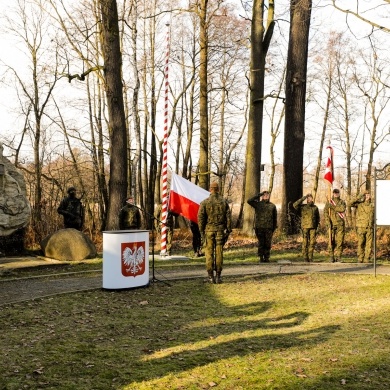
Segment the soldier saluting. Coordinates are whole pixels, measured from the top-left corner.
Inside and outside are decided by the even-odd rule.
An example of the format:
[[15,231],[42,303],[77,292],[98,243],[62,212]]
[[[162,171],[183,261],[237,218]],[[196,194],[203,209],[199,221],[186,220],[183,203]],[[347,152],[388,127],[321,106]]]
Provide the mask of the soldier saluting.
[[[318,207],[314,203],[312,194],[308,194],[293,203],[293,207],[300,212],[301,220],[302,242],[302,254],[305,262],[311,262],[313,259],[313,254],[316,241],[316,236],[317,230],[320,220],[320,216]],[[302,203],[306,200],[306,204]]]
[[258,250],[259,262],[269,262],[273,234],[277,227],[277,210],[275,205],[270,202],[270,194],[268,191],[264,191],[248,199],[247,203],[255,209],[255,233],[258,240]]
[[345,201],[340,198],[340,193],[339,189],[334,189],[332,198],[326,202],[323,213],[325,223],[330,233],[329,248],[332,262],[340,262],[344,244],[345,230],[345,217],[346,205]]
[[358,257],[358,262],[370,262],[373,240],[374,216],[374,206],[371,201],[371,195],[367,190],[365,193],[357,196],[349,205],[352,207],[356,208],[356,226],[358,238],[358,247],[357,251]]
[[[210,283],[222,283],[221,275],[223,264],[223,247],[231,230],[231,212],[227,200],[222,197],[219,193],[219,184],[215,182],[210,185],[210,196],[201,202],[198,214],[198,222],[206,257],[206,267],[208,274]],[[214,275],[214,259],[215,261],[216,279]]]

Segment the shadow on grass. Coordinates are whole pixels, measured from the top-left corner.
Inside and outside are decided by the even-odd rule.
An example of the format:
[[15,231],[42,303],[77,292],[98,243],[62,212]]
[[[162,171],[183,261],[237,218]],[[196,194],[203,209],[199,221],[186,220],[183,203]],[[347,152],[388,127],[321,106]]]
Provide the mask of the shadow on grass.
[[[136,383],[147,380],[152,380],[168,374],[175,374],[201,366],[211,364],[223,359],[227,359],[235,357],[243,357],[258,353],[264,353],[297,347],[302,348],[308,348],[312,345],[326,341],[332,335],[341,328],[338,326],[325,326],[306,331],[292,331],[286,334],[270,334],[259,336],[252,335],[237,337],[233,340],[229,341],[217,341],[210,346],[188,350],[183,350],[179,352],[173,352],[163,357],[148,356],[144,362],[138,361],[133,368],[137,367],[136,371],[142,373],[141,378],[133,377],[130,385],[135,388],[137,387]],[[278,319],[269,319],[266,321],[260,321],[255,325],[267,327],[274,329],[286,327],[286,324],[272,325],[272,323]],[[158,372],[160,375],[156,375],[151,372],[145,372],[145,365],[152,364],[154,373]],[[243,324],[241,334],[249,331],[248,324]],[[173,359],[177,362],[175,366],[172,366]],[[293,326],[291,323],[287,326]]]
[[[240,286],[210,286],[195,281],[190,283],[181,282],[170,288],[160,285],[148,289],[116,292],[96,291],[34,301],[26,305],[15,305],[10,308],[11,317],[5,310],[0,319],[5,329],[13,329],[0,335],[0,345],[6,353],[0,367],[4,374],[0,380],[0,388],[40,387],[43,382],[47,388],[80,389],[96,389],[121,388],[129,384],[134,388],[142,382],[162,378],[170,374],[177,374],[225,359],[297,347],[305,348],[325,341],[338,331],[339,326],[322,326],[308,330],[293,329],[305,323],[310,314],[306,312],[295,311],[282,315],[266,315],[275,307],[273,302],[254,295],[241,295]],[[224,288],[228,292],[237,290],[237,297],[232,301],[223,301]],[[19,318],[15,322],[16,312]]]

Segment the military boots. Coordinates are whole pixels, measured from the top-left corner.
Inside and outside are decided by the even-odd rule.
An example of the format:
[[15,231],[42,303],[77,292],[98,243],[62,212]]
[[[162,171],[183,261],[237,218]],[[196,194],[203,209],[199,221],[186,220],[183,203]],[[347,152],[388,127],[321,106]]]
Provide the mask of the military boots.
[[217,284],[221,284],[222,283],[221,272],[217,272],[216,282]]
[[212,271],[208,271],[208,279],[209,283],[215,284],[216,282],[214,275],[214,272]]

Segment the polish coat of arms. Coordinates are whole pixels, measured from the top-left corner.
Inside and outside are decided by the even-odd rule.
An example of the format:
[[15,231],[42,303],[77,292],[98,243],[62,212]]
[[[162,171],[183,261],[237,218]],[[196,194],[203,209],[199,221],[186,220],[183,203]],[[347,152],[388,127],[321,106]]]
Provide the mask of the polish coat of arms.
[[127,277],[131,276],[136,277],[136,276],[144,274],[145,270],[145,242],[134,242],[130,243],[121,243],[121,255],[122,275]]

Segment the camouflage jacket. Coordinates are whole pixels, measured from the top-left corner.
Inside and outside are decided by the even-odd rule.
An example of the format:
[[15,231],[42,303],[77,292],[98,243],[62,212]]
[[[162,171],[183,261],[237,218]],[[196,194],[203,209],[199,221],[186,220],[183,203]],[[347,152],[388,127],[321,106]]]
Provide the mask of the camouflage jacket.
[[371,229],[374,225],[374,205],[369,201],[365,201],[365,194],[358,196],[349,203],[349,206],[356,208],[356,219],[355,226],[358,228],[365,228],[370,227]]
[[300,212],[301,222],[301,228],[306,229],[317,229],[320,221],[320,216],[318,207],[314,203],[306,204],[302,204],[306,197],[305,196],[294,202],[293,207]]
[[259,201],[258,195],[256,195],[250,199],[246,202],[255,209],[255,222],[254,224],[255,228],[271,229],[273,232],[277,227],[277,210],[275,205],[267,200],[267,201],[263,200]]
[[72,224],[78,225],[80,228],[83,224],[84,220],[84,210],[80,200],[81,199],[69,197],[65,197],[61,202],[57,210],[59,214],[63,215],[65,225]]
[[198,221],[199,229],[202,234],[206,231],[212,232],[219,231],[231,231],[231,212],[227,200],[223,198],[220,194],[211,194],[208,198],[202,201],[198,213]]
[[136,207],[132,205],[127,204],[120,210],[119,215],[119,226],[121,230],[132,229],[139,229],[141,225],[141,216],[139,211]]
[[[332,201],[335,202],[334,206],[331,202],[327,202],[324,208],[324,218],[326,226],[330,227],[335,226],[345,226],[345,218],[346,204],[344,200],[340,199],[332,198]],[[341,216],[344,215],[344,218]]]

